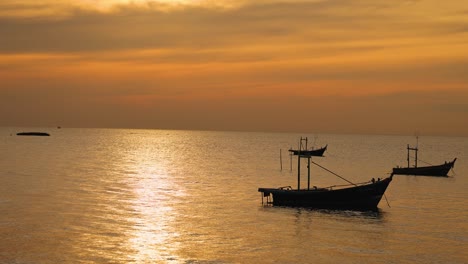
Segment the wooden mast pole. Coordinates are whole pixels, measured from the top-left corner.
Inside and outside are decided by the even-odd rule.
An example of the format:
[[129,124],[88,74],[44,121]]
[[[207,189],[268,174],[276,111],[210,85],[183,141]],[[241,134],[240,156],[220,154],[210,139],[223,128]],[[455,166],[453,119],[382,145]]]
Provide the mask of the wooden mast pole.
[[282,172],[282,151],[280,147],[280,169]]
[[[289,157],[290,155],[290,170],[292,173],[292,158],[293,154],[291,151]],[[290,151],[292,148],[293,147],[290,147]]]
[[418,136],[416,136],[417,142],[415,150],[415,168],[417,168],[418,153]]
[[302,142],[302,138],[301,136],[300,141],[298,155],[298,177],[297,181],[298,181],[297,187],[298,185],[298,190],[300,190],[300,162],[301,154]]
[[[308,167],[307,165],[308,171],[308,185],[307,189],[310,190],[310,160],[311,156],[309,155],[307,156],[308,160]],[[306,136],[306,150],[308,150],[308,140]]]
[[409,156],[410,148],[408,143],[407,145],[407,158],[408,168],[410,168],[410,154]]
[[308,190],[310,190],[310,162],[311,156],[308,156]]
[[409,144],[407,144],[407,156],[408,168],[410,168],[410,150],[411,150],[415,151],[415,155],[414,159],[415,157],[414,165],[415,163],[414,167],[417,168],[418,154],[418,136],[415,138],[417,139],[417,143],[415,147],[414,148],[409,146]]

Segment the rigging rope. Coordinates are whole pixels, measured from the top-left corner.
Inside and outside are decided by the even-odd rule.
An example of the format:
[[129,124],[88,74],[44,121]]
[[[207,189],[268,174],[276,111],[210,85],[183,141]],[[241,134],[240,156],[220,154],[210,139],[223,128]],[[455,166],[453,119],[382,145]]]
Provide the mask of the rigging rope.
[[[420,159],[417,160],[420,161],[428,165],[429,165],[433,166],[434,165],[430,163],[422,160]],[[409,157],[414,159],[415,157],[416,156],[411,156]]]
[[450,170],[452,171],[455,176],[456,174],[456,172],[454,170],[454,166],[452,166]]
[[[321,168],[331,173],[347,182],[353,185],[358,186],[354,183],[353,183],[350,181],[341,176],[326,168],[318,164],[311,160],[311,164],[312,163]],[[391,207],[387,198],[385,194],[385,192],[383,195],[389,208],[391,208]],[[393,176],[393,173],[392,174]]]
[[391,207],[387,198],[385,194],[385,192],[383,195],[386,201],[389,208],[391,208]]
[[311,164],[312,163],[325,170],[340,178],[349,183],[355,186],[357,186],[356,184],[348,180],[341,176],[326,168],[318,164],[311,160]]

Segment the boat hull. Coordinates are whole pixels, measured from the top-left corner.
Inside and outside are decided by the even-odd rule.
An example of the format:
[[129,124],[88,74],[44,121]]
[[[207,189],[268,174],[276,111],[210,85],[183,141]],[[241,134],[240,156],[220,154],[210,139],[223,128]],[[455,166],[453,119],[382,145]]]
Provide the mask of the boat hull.
[[299,155],[299,152],[301,156],[314,156],[323,157],[323,155],[327,148],[327,145],[322,148],[313,150],[296,150],[290,149],[289,152],[290,152],[294,155]]
[[296,190],[287,190],[279,188],[259,188],[259,192],[262,192],[266,196],[272,195],[273,199],[272,204],[276,206],[304,207],[322,209],[339,209],[362,210],[376,210],[379,203],[385,191],[392,180],[392,175],[391,177],[372,183],[334,190],[326,189]]
[[50,134],[43,132],[20,132],[15,135],[19,136],[50,136]]
[[454,167],[454,164],[456,160],[456,157],[453,161],[439,165],[422,167],[408,168],[393,168],[393,174],[398,175],[406,175],[427,176],[432,176],[447,177],[448,172]]

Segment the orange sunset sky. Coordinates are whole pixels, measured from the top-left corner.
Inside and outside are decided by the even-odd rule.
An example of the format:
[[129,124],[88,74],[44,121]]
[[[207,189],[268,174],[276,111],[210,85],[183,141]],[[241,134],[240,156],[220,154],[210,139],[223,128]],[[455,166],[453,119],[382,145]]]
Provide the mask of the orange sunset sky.
[[8,0],[1,0],[0,5],[0,126],[40,126],[177,129],[333,133],[398,134],[412,135],[417,131],[423,135],[468,136],[468,0],[426,0],[330,0],[182,1]]

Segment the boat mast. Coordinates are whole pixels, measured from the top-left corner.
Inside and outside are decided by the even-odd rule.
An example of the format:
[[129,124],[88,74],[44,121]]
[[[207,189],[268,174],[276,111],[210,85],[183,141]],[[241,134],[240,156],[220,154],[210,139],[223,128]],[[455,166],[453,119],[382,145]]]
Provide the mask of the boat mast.
[[408,143],[407,146],[407,165],[408,163],[407,167],[410,168],[410,148]]
[[298,180],[297,186],[298,186],[297,188],[299,192],[300,188],[300,159],[301,155],[302,145],[303,138],[301,136],[300,141],[298,155],[298,177],[297,182]]
[[416,148],[414,149],[415,151],[415,168],[417,167],[418,155],[418,136],[416,136],[417,144],[416,143]]
[[311,156],[306,157],[308,158],[308,190],[310,190],[310,164]]
[[410,144],[407,144],[407,156],[408,168],[410,168],[410,152],[411,150],[415,151],[415,168],[417,168],[418,152],[418,136],[416,136],[417,142],[416,147],[413,148],[408,145]]
[[[311,155],[307,153],[308,142],[308,138],[307,137],[303,138],[301,136],[300,140],[298,154],[298,175],[297,182],[298,180],[297,187],[298,185],[297,189],[300,190],[300,180],[301,176],[300,172],[301,158],[307,158],[308,160],[308,167],[307,165],[308,171],[308,178],[307,189],[310,190],[310,163]],[[305,146],[304,150],[306,154],[304,155],[301,154],[303,145],[302,141],[305,141]]]
[[[307,189],[310,190],[310,162],[311,156],[309,155],[307,155],[308,163],[307,167],[308,169],[308,185]],[[307,145],[307,136],[306,139],[306,150],[308,150]]]

